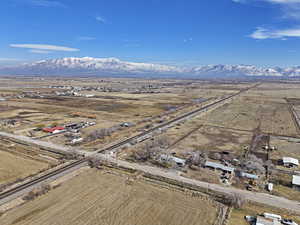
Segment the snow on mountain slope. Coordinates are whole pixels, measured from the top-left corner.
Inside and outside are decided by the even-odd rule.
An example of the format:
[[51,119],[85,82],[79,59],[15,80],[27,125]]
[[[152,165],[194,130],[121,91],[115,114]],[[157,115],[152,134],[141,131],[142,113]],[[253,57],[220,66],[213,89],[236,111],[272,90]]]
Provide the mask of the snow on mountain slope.
[[162,65],[156,64],[142,63],[138,63],[128,62],[122,61],[116,58],[93,58],[89,57],[77,58],[70,57],[72,58],[52,59],[48,60],[44,60],[20,66],[19,69],[23,69],[25,71],[32,71],[49,73],[54,72],[61,72],[62,74],[68,72],[78,72],[82,73],[89,72],[93,72],[120,73],[138,74],[141,73],[177,73],[182,71],[179,68],[171,66]]
[[146,63],[128,62],[120,60],[116,58],[97,58],[87,57],[79,58],[72,57],[67,58],[44,60],[38,61],[33,63],[29,63],[13,67],[8,67],[0,69],[0,74],[27,75],[27,74],[34,75],[100,75],[141,75],[145,74],[158,76],[163,75],[190,76],[194,77],[207,76],[266,76],[291,77],[300,76],[300,66],[285,68],[276,67],[270,68],[264,68],[251,65],[211,65],[199,66],[191,68],[183,68],[174,66]]

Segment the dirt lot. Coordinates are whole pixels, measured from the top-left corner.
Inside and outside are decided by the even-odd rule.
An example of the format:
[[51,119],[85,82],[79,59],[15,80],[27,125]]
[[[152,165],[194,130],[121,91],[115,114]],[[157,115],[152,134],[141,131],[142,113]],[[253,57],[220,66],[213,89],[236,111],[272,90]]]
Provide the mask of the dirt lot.
[[0,151],[0,184],[3,184],[16,181],[17,179],[26,177],[32,174],[34,174],[41,170],[45,169],[49,166],[48,165],[47,163],[40,162],[26,158],[20,157],[10,153],[6,152]]
[[130,186],[125,183],[126,178],[118,175],[106,174],[100,171],[89,170],[47,194],[37,199],[7,213],[0,217],[0,224],[13,225],[19,224],[26,225],[33,224],[37,225],[58,224],[80,224],[103,225],[107,224],[114,225],[114,224],[131,225],[135,224],[140,225],[168,225],[194,225],[198,224],[205,225],[213,224],[216,216],[216,208],[209,202],[195,198],[189,197],[180,192],[171,191],[148,184],[141,181],[137,181]]

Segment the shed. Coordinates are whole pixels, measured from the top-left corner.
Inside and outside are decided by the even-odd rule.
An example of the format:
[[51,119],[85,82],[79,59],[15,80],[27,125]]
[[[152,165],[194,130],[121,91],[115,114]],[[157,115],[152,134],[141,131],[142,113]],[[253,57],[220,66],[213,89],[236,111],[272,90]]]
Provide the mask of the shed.
[[271,192],[273,191],[273,185],[274,187],[273,183],[268,183],[267,188],[268,191]]
[[294,158],[288,157],[283,157],[282,161],[284,166],[289,167],[294,167],[299,166],[299,160]]
[[292,184],[293,188],[299,191],[300,191],[300,176],[294,175],[293,174]]
[[213,162],[209,161],[206,161],[205,163],[205,167],[207,167],[215,169],[221,170],[225,172],[233,173],[235,169],[235,168],[223,165],[223,164]]
[[160,159],[163,161],[170,161],[168,162],[172,161],[174,162],[179,166],[184,167],[186,162],[186,160],[173,156],[168,155],[164,154],[160,156]]
[[61,131],[65,129],[65,127],[55,126],[57,127],[54,127],[50,128],[52,127],[43,128],[44,133],[45,132],[52,133],[56,131],[57,133],[57,131]]
[[241,172],[239,175],[239,176],[244,177],[250,179],[257,180],[259,178],[258,175],[248,173],[244,172]]
[[281,222],[275,219],[269,219],[264,217],[258,216],[257,215],[256,222],[255,224],[258,225],[281,225]]

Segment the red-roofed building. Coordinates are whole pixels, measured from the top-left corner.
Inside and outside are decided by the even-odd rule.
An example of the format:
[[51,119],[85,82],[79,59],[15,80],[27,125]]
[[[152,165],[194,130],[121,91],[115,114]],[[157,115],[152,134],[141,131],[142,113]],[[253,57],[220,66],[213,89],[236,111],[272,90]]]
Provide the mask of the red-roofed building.
[[50,127],[44,128],[43,129],[44,132],[52,133],[56,131],[66,130],[65,129],[65,127],[57,126],[56,127],[48,128]]

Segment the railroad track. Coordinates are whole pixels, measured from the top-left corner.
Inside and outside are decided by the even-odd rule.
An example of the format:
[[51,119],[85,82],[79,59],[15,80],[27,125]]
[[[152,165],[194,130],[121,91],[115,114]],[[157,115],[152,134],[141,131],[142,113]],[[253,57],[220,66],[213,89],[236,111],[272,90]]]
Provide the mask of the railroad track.
[[85,158],[71,163],[67,165],[49,173],[35,179],[27,182],[11,189],[7,191],[0,193],[0,200],[1,200],[19,192],[25,189],[34,185],[42,182],[46,180],[70,169],[81,164],[83,164],[87,162],[87,159]]
[[236,93],[221,99],[215,102],[209,104],[205,106],[192,111],[184,114],[169,121],[157,126],[150,129],[142,133],[124,140],[118,143],[103,149],[97,151],[97,153],[106,153],[118,148],[124,145],[134,141],[156,131],[169,126],[187,118],[200,112],[208,109],[219,104],[220,103],[230,99],[241,94],[242,93],[249,90],[250,89],[258,86],[260,84],[258,84],[251,87],[244,89],[243,89]]
[[[157,126],[142,133],[124,140],[118,143],[98,151],[94,154],[101,153],[105,153],[113,150],[147,135],[153,132],[171,125],[187,118],[202,111],[204,111],[208,109],[234,97],[239,95],[244,92],[259,85],[259,83],[251,87],[243,89],[236,93],[209,104],[205,106],[200,108],[184,114],[167,122]],[[77,161],[71,163],[65,166],[35,179],[27,182],[11,189],[7,191],[0,193],[0,201],[15,194],[19,192],[21,193],[25,189],[43,182],[50,178],[55,176],[77,166],[86,163],[88,160],[88,158],[84,158]]]

